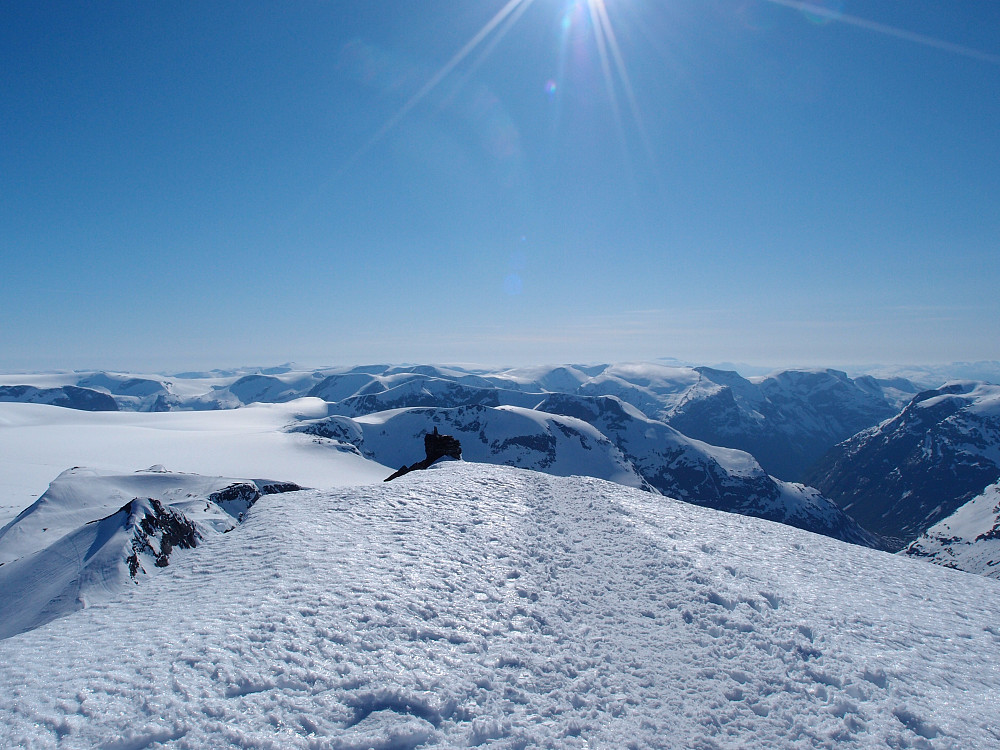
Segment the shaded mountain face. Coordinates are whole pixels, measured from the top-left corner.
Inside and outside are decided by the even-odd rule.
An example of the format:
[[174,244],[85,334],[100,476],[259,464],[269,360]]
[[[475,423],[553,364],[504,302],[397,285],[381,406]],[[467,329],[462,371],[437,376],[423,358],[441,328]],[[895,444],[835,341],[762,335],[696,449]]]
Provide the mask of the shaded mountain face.
[[68,385],[55,388],[41,388],[25,385],[0,386],[0,401],[11,402],[47,404],[86,411],[116,411],[120,408],[113,397],[105,393],[86,388]]
[[991,485],[980,495],[961,506],[956,512],[935,524],[907,546],[904,553],[912,557],[917,557],[948,567],[1000,579],[1000,482]]
[[805,479],[871,531],[895,540],[895,549],[899,549],[981,493],[1000,477],[1000,387],[976,382],[956,382],[917,395],[899,415],[836,446],[807,475]]
[[751,452],[768,472],[785,480],[800,481],[806,470],[835,444],[895,414],[897,410],[886,400],[878,384],[871,378],[850,379],[845,373],[834,370],[804,371],[786,371],[752,382],[732,373],[696,367],[703,379],[689,390],[688,396],[669,411],[664,419],[685,434],[715,445],[737,448]]
[[528,468],[556,475],[585,475],[648,489],[695,504],[784,523],[857,544],[881,548],[884,542],[866,531],[815,490],[777,480],[767,474],[749,453],[716,447],[688,438],[668,425],[647,418],[636,409],[611,396],[598,398],[553,394],[541,401],[534,410],[508,406],[494,408],[480,405],[438,409],[422,407],[389,411],[356,418],[335,416],[294,426],[293,430],[353,445],[364,455],[386,465],[404,466],[417,457],[422,436],[436,428],[460,438],[464,457],[472,461]]

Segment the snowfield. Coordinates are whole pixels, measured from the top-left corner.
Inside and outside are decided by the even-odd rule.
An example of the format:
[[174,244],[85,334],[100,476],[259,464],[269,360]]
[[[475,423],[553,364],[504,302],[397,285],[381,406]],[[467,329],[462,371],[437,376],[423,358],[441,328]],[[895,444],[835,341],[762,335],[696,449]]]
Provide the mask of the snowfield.
[[154,413],[120,412],[88,412],[38,404],[0,403],[0,527],[38,499],[53,479],[74,465],[126,473],[161,465],[170,471],[241,477],[272,477],[296,482],[303,486],[323,487],[380,482],[393,470],[350,452],[342,452],[317,444],[307,436],[284,433],[281,428],[300,419],[327,416],[327,405],[319,399],[311,398],[283,404],[257,404],[239,409],[215,411]]
[[597,479],[552,476],[506,467],[447,462],[385,484],[272,494],[254,504],[242,525],[191,550],[179,550],[162,573],[99,604],[0,643],[0,746],[35,748],[318,748],[398,750],[420,748],[996,748],[1000,743],[999,582],[844,543],[778,524],[701,508]]

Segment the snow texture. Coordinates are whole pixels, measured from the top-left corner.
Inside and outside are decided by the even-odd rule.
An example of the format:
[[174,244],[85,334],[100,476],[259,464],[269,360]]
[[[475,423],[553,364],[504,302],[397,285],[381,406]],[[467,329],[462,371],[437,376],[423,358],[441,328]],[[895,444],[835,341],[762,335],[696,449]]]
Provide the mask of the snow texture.
[[505,467],[448,462],[387,484],[267,496],[255,504],[240,528],[209,538],[145,585],[0,644],[0,746],[29,748],[454,748],[996,748],[1000,740],[997,708],[1000,669],[991,655],[1000,647],[1000,599],[995,581],[843,543],[784,526],[697,507],[592,478],[557,477]]

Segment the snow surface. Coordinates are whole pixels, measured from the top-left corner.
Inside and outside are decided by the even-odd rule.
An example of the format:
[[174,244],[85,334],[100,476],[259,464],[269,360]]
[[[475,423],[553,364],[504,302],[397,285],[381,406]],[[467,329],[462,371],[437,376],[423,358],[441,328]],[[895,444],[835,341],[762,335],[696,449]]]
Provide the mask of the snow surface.
[[0,643],[0,746],[35,748],[370,748],[402,750],[419,747],[700,748],[995,748],[1000,742],[1000,667],[991,656],[1000,646],[998,582],[839,542],[781,525],[704,509],[591,478],[562,478],[504,467],[447,462],[388,484],[266,496],[254,505],[243,525],[177,557],[159,576],[108,601]]
[[5,524],[44,493],[50,481],[67,468],[82,466],[127,473],[161,464],[172,471],[211,475],[269,477],[313,487],[343,486],[382,481],[393,469],[312,440],[309,436],[284,432],[281,428],[300,419],[326,416],[328,406],[319,399],[302,399],[284,404],[259,404],[235,410],[200,412],[142,413],[130,412],[86,412],[39,404],[0,403],[0,524]]
[[23,632],[90,605],[169,565],[176,548],[192,548],[208,536],[232,531],[261,495],[301,489],[298,485],[265,479],[241,479],[173,473],[154,467],[148,471],[119,475],[82,468],[69,469],[52,482],[41,498],[0,531],[0,639]]

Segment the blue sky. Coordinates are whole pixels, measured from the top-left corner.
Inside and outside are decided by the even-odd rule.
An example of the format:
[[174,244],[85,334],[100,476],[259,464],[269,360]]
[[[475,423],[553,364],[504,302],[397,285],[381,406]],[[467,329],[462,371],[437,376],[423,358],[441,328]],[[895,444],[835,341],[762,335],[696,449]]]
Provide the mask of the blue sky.
[[965,0],[828,0],[814,4],[750,0],[343,0],[323,2],[36,3],[0,2],[0,369],[63,367],[172,369],[295,361],[309,364],[420,361],[514,364],[675,358],[791,365],[1000,360],[1000,3]]

